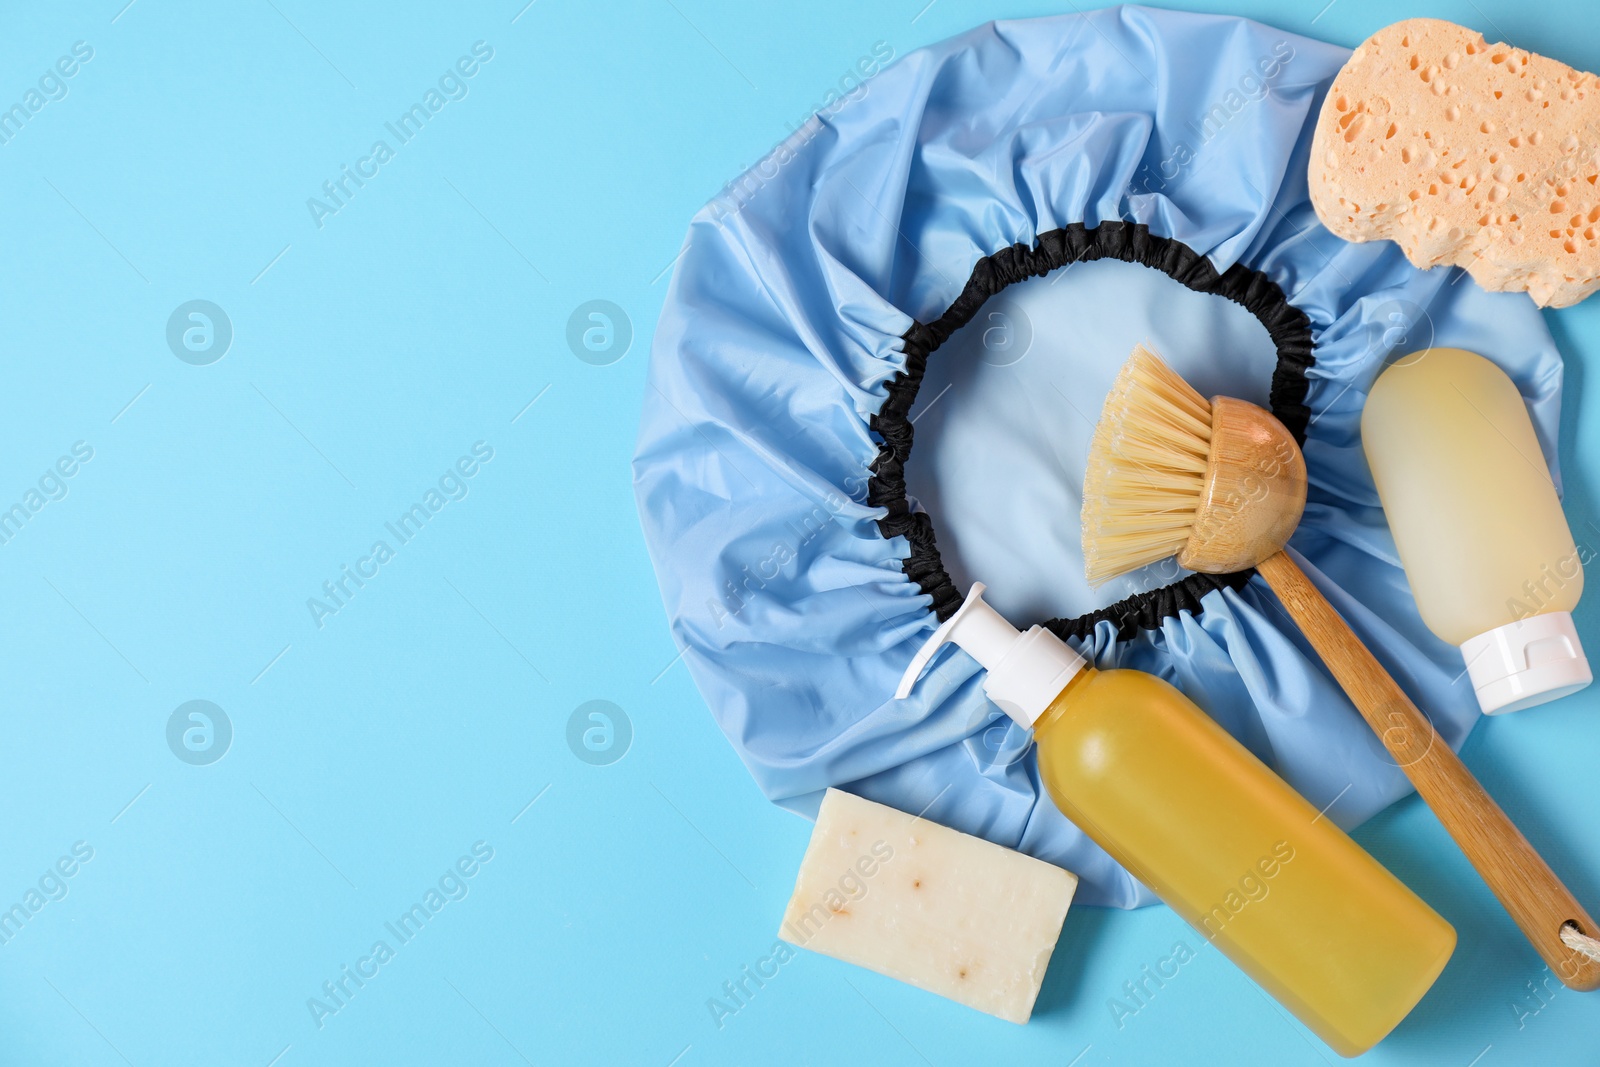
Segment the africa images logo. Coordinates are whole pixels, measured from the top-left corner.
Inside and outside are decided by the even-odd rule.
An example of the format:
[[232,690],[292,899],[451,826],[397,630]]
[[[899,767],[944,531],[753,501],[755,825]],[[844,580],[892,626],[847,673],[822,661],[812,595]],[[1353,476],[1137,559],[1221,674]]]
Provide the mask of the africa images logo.
[[471,55],[462,55],[438,77],[435,84],[426,89],[420,99],[401,112],[393,121],[385,122],[384,127],[394,144],[384,137],[374,141],[366,154],[356,159],[354,166],[342,163],[338,176],[323,183],[320,196],[309,197],[305,205],[316,229],[324,228],[326,219],[338,214],[368,182],[378,176],[383,166],[395,158],[398,148],[411,142],[434,116],[442,112],[449,102],[464,100],[470,92],[469,83],[495,55],[495,49],[482,39],[471,45]]
[[223,309],[211,300],[195,299],[180,305],[171,313],[165,330],[169,348],[180,360],[195,366],[206,366],[219,361],[229,350],[233,337],[231,320]]
[[166,728],[166,738],[169,748],[178,759],[193,766],[205,766],[219,761],[230,748],[233,735],[231,720],[223,709],[211,701],[197,699],[188,701],[174,710],[168,720]]

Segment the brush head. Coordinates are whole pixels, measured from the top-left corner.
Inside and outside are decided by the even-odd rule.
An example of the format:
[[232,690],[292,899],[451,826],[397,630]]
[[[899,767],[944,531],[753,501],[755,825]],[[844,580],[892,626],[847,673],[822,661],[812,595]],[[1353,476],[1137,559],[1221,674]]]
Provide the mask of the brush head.
[[1229,573],[1250,567],[1281,549],[1299,521],[1305,500],[1306,478],[1303,457],[1288,430],[1266,410],[1230,397],[1204,398],[1148,348],[1139,345],[1124,366],[1108,396],[1090,448],[1081,523],[1088,581],[1095,586],[1123,573],[1176,554],[1181,566],[1206,573]]
[[1086,573],[1092,585],[1180,552],[1187,544],[1208,468],[1211,443],[1211,404],[1142,344],[1134,349],[1109,392],[1092,440],[1083,491],[1082,526]]

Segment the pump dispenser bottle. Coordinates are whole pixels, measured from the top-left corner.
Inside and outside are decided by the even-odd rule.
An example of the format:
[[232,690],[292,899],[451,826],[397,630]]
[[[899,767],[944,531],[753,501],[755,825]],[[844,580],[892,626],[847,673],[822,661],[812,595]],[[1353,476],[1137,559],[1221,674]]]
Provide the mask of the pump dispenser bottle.
[[1460,646],[1482,711],[1493,714],[1531,707],[1583,689],[1593,677],[1571,616],[1582,592],[1584,555],[1574,543],[1523,398],[1510,378],[1488,359],[1461,349],[1432,348],[1407,356],[1382,373],[1372,388],[1361,418],[1363,446],[1403,565],[1424,622],[1438,637]]
[[1152,675],[1132,670],[1096,670],[1069,646],[1040,626],[1020,633],[981,598],[985,586],[975,583],[963,606],[931,637],[912,661],[896,695],[904,698],[942,645],[954,642],[986,668],[985,693],[1002,711],[1035,733],[1039,774],[1054,802],[1076,825],[1343,1057],[1360,1055],[1382,1039],[1416,1004],[1441,972],[1455,945],[1455,931],[1448,923],[1175,688]]

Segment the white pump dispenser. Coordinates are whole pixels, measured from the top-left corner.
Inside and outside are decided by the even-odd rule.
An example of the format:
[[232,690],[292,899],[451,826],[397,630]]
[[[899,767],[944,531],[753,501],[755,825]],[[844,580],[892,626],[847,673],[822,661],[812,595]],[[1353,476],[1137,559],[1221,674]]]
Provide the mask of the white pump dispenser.
[[1085,665],[1083,657],[1049,631],[1037,625],[1021,633],[981,597],[987,586],[975,582],[961,608],[938,628],[912,660],[896,691],[896,699],[906,698],[926,666],[945,643],[955,643],[987,670],[983,689],[990,700],[1019,724],[1029,729]]

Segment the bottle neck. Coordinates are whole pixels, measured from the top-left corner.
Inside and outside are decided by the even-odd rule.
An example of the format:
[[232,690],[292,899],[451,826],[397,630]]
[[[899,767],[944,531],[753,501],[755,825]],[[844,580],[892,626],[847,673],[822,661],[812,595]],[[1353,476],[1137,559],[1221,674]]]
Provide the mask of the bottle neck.
[[1097,668],[1085,664],[1067,684],[1034,724],[1033,729],[1036,736],[1040,735],[1056,722],[1069,713],[1076,699],[1100,672]]

